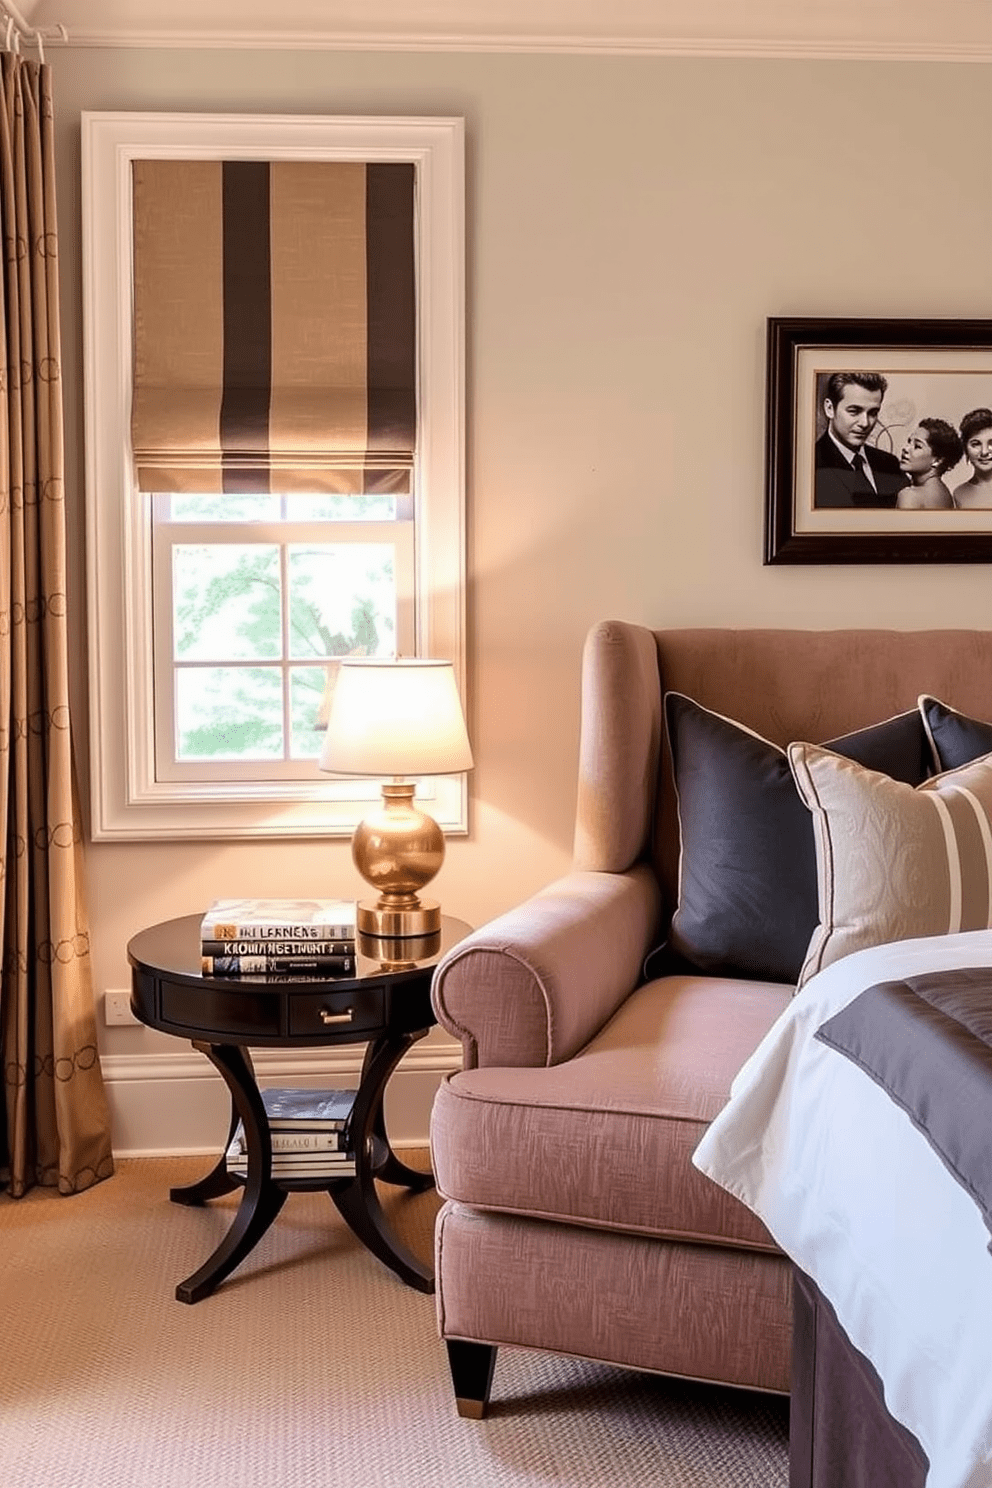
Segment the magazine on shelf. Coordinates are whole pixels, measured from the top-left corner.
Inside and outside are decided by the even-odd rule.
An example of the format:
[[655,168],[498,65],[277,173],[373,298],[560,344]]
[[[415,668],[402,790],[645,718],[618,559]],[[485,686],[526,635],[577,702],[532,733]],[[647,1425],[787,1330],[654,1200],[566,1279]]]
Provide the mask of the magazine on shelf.
[[201,941],[214,940],[356,940],[356,904],[354,900],[332,899],[269,899],[245,898],[215,900],[208,908],[201,921]]
[[353,1089],[308,1089],[304,1087],[267,1087],[259,1091],[271,1131],[299,1130],[303,1127],[313,1130],[344,1130],[350,1118],[357,1092]]
[[[269,1087],[259,1090],[268,1121],[272,1153],[271,1176],[287,1178],[347,1177],[355,1174],[355,1159],[347,1129],[356,1096],[355,1089],[309,1089],[301,1087]],[[225,1154],[228,1170],[237,1176],[247,1176],[247,1143],[243,1123],[239,1120]]]

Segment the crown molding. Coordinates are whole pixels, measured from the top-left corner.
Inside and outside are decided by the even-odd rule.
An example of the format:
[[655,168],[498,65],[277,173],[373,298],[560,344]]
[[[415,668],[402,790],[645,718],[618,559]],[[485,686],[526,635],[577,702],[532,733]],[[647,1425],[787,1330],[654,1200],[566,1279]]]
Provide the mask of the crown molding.
[[48,32],[61,23],[69,30],[69,46],[525,52],[761,58],[975,62],[992,62],[992,7],[987,0],[879,0],[868,6],[858,0],[734,0],[613,0],[605,23],[602,0],[40,0],[38,0],[22,0],[19,8],[28,24]]

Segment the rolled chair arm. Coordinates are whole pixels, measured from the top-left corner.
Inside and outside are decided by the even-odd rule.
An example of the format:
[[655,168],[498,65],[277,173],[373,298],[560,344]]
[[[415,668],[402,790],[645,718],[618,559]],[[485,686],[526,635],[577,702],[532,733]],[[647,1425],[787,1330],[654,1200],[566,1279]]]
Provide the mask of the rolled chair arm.
[[571,1058],[605,1023],[640,980],[641,965],[657,934],[661,905],[660,891],[652,869],[643,863],[624,873],[576,871],[547,886],[528,900],[468,936],[444,956],[433,975],[432,1000],[440,1024],[462,1042],[465,1069],[483,1066],[546,1066]]

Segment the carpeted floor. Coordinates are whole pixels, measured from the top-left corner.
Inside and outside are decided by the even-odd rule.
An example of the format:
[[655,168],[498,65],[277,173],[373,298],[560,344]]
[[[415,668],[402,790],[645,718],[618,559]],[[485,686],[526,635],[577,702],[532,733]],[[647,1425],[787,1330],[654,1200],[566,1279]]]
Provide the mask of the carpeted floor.
[[[202,1262],[224,1234],[236,1206],[232,1197],[195,1210],[169,1204],[168,1190],[205,1172],[203,1159],[120,1161],[115,1178],[71,1199],[36,1190],[19,1202],[0,1197],[2,1488],[361,1488],[702,1488],[784,1488],[787,1483],[787,1402],[506,1348],[498,1358],[490,1416],[480,1423],[461,1420],[455,1412],[443,1347],[437,1338],[433,1298],[407,1288],[355,1241],[325,1195],[292,1195],[258,1248],[213,1296],[192,1307],[174,1301],[174,1286]],[[396,1226],[415,1252],[429,1259],[436,1197],[386,1191]]]

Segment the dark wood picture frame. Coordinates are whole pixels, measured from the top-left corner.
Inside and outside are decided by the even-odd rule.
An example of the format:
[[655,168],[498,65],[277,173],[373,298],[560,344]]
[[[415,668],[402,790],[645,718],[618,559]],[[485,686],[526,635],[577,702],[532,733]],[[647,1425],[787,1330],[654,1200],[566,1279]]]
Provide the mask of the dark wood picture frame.
[[887,510],[828,511],[817,505],[814,468],[816,435],[824,421],[820,394],[829,373],[872,369],[886,376],[891,407],[883,403],[878,427],[897,456],[895,446],[918,419],[936,411],[955,427],[969,408],[992,408],[992,320],[878,320],[769,318],[767,330],[765,564],[954,563],[992,563],[992,506],[987,510],[906,511]]

